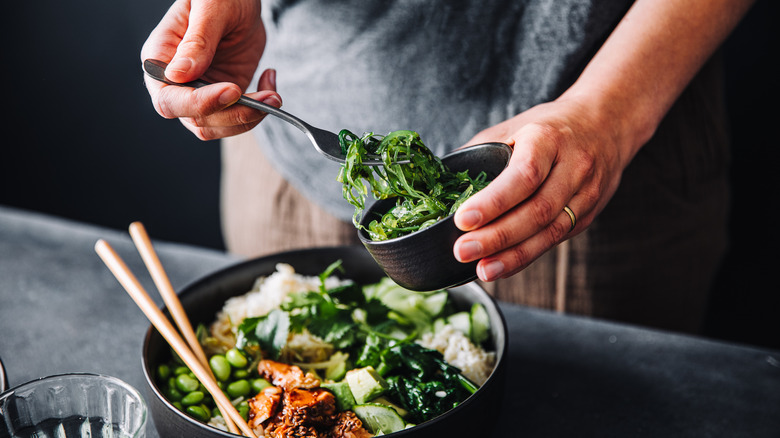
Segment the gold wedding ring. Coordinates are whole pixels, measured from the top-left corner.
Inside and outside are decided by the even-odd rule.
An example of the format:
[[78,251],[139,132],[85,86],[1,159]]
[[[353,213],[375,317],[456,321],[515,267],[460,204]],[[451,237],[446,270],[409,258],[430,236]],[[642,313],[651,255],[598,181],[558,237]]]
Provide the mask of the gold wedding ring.
[[574,213],[570,207],[565,205],[563,210],[568,214],[571,222],[571,227],[569,231],[570,232],[575,228],[576,224],[576,217]]

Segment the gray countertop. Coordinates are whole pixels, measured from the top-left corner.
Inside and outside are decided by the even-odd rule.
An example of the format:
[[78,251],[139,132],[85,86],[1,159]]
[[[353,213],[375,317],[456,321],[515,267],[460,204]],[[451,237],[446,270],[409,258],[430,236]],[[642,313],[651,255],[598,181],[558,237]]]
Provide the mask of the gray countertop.
[[[611,436],[780,437],[780,352],[574,316],[500,303],[509,327],[509,368],[505,398],[495,402],[502,414],[493,436]],[[11,387],[42,376],[71,372],[91,372],[116,376],[145,392],[140,356],[142,340],[149,323],[94,252],[94,244],[100,237],[110,242],[150,292],[155,289],[127,233],[0,206],[0,354]],[[217,251],[166,242],[155,242],[155,246],[176,290],[202,276],[240,261],[236,258]],[[146,436],[158,437],[151,423]]]

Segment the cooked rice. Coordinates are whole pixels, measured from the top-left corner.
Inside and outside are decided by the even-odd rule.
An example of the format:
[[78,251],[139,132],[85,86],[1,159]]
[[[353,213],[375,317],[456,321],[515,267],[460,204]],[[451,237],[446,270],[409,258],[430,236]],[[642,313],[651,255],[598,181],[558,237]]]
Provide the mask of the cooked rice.
[[424,333],[417,342],[424,347],[436,350],[443,354],[445,361],[461,370],[462,374],[479,386],[483,385],[492,372],[495,362],[495,353],[486,351],[472,343],[468,337],[451,325],[447,324],[438,329],[435,333]]
[[[314,291],[319,290],[320,280],[318,276],[306,276],[296,273],[293,267],[289,264],[279,263],[276,267],[276,271],[268,276],[258,278],[252,288],[246,294],[228,299],[217,319],[227,318],[234,326],[245,318],[263,316],[280,306],[288,295],[295,292]],[[335,276],[331,276],[325,280],[325,287],[329,289],[352,282],[347,280],[342,280]]]

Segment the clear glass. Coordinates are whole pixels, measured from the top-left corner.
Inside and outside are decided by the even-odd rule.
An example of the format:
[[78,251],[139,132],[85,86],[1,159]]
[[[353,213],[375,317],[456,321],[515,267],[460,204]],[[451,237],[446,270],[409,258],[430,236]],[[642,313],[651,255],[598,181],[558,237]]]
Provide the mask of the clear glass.
[[147,408],[144,400],[136,389],[117,378],[93,374],[64,374],[38,379],[8,390],[0,395],[0,436],[8,436],[16,438],[80,438],[84,437],[103,438],[144,438],[147,424]]

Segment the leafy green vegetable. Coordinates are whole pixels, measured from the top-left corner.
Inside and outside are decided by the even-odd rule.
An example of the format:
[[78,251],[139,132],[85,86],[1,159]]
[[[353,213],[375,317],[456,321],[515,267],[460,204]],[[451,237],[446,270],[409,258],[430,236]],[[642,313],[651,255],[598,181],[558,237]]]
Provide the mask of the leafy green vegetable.
[[[423,144],[418,133],[406,130],[394,131],[383,137],[369,132],[360,137],[347,130],[342,130],[338,136],[346,158],[337,179],[343,184],[343,197],[356,208],[352,222],[359,228],[369,189],[376,200],[397,198],[396,205],[380,218],[372,220],[366,229],[372,240],[387,240],[425,228],[450,215],[470,196],[485,187],[488,183],[486,174],[482,172],[475,178],[471,178],[467,172],[453,172]],[[365,157],[370,154],[380,155],[383,166],[367,166],[362,164]],[[408,159],[409,163],[397,163]]]
[[363,286],[349,284],[327,289],[324,281],[341,266],[336,261],[321,276],[319,290],[291,293],[280,308],[263,317],[244,319],[238,328],[237,348],[245,348],[256,346],[262,349],[264,358],[278,358],[290,335],[307,330],[334,346],[345,358],[329,373],[341,376],[346,370],[346,358],[357,367],[373,367],[389,384],[387,398],[409,412],[409,422],[422,422],[444,413],[464,400],[477,389],[476,385],[463,376],[459,369],[446,363],[438,351],[425,348],[414,341],[421,333],[432,329],[435,321],[452,316],[452,306],[445,291],[419,293],[406,290],[386,278],[374,284]]
[[391,389],[390,393],[403,407],[409,411],[410,421],[419,423],[433,418],[451,409],[464,400],[476,390],[476,386],[461,375],[460,370],[446,363],[438,351],[427,349],[415,343],[404,343],[392,347],[385,353],[384,364],[393,363],[395,367],[386,371],[388,383]]
[[289,316],[286,312],[276,309],[269,312],[267,316],[252,318],[245,318],[239,326],[236,347],[242,349],[252,345],[257,345],[264,351],[268,352],[271,357],[278,358],[281,351],[286,344],[290,331],[290,320]]
[[326,292],[325,282],[327,278],[333,275],[334,271],[338,271],[343,272],[342,260],[337,260],[329,265],[322,273],[320,273],[318,277],[320,281],[320,286],[319,288],[320,292]]

